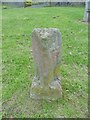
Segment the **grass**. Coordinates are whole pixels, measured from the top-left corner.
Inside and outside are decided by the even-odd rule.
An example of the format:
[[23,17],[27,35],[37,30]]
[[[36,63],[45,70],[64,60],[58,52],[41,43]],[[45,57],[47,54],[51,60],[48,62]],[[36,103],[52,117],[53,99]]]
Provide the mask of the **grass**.
[[[84,118],[88,117],[88,104],[87,106],[88,100],[88,84],[87,67],[88,61],[87,57],[88,51],[88,43],[87,34],[88,36],[87,26],[88,25],[83,22],[82,21],[84,12],[84,8],[66,7],[48,7],[44,8],[23,8],[7,9],[3,9],[2,12],[3,19],[2,24],[2,46],[3,50],[2,55],[2,80],[3,86],[2,93],[3,107],[2,105],[3,113],[3,117],[28,118],[64,118],[71,118],[75,117]],[[32,43],[31,37],[32,31],[35,28],[39,28],[47,28],[52,27],[59,28],[62,34],[62,60],[61,64],[60,73],[62,79],[62,83],[63,94],[62,98],[55,101],[49,102],[47,102],[43,100],[37,100],[37,101],[30,99],[30,88],[34,75],[34,65],[32,53],[31,49]]]
[[[2,44],[1,40],[2,38],[1,36],[2,32],[2,28],[1,30],[2,26],[2,10],[0,5],[0,66],[3,66],[2,65]],[[1,112],[2,104],[2,68],[0,67],[0,110]],[[0,112],[0,118],[2,118],[2,114]]]

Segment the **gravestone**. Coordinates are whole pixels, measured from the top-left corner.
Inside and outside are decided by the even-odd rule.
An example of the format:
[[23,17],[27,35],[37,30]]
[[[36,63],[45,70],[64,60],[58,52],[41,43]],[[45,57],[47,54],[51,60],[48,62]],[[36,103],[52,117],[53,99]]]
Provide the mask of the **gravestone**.
[[59,75],[60,75],[60,71],[61,53],[61,34],[58,29],[54,28],[35,28],[32,33],[32,47],[33,55],[35,63],[35,75],[31,85],[30,94],[31,98],[38,99],[55,100],[61,97],[62,95],[62,90],[60,80],[61,82]]
[[87,9],[88,15],[88,21],[90,24],[90,0],[88,3],[88,11]]

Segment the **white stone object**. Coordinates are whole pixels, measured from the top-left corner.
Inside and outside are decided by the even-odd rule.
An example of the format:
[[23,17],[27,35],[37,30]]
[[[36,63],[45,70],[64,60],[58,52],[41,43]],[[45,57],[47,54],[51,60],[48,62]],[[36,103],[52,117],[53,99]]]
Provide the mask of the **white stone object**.
[[32,50],[35,63],[35,75],[31,85],[30,94],[31,98],[38,99],[55,100],[61,97],[62,96],[62,92],[60,76],[60,71],[61,53],[61,34],[58,29],[54,28],[35,28],[32,33]]

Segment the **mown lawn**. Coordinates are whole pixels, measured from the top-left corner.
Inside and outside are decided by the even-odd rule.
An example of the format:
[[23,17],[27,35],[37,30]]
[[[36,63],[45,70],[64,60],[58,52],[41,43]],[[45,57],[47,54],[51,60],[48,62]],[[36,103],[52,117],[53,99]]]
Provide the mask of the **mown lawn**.
[[[3,107],[2,105],[3,113],[3,117],[26,118],[64,118],[62,117],[68,118],[77,117],[84,118],[88,117],[88,82],[87,67],[88,61],[87,57],[88,51],[88,39],[87,34],[88,36],[87,24],[83,23],[82,21],[84,12],[84,8],[66,7],[47,7],[43,8],[23,8],[7,9],[3,9],[2,14],[3,19],[2,22],[2,50],[3,48],[2,57],[2,80],[3,86],[2,93]],[[61,64],[60,73],[62,79],[62,83],[63,94],[62,98],[55,101],[47,102],[43,100],[39,100],[35,101],[30,98],[30,88],[34,75],[34,65],[32,51],[32,47],[31,49],[32,43],[31,36],[33,28],[50,28],[52,27],[59,28],[62,34],[62,60]]]

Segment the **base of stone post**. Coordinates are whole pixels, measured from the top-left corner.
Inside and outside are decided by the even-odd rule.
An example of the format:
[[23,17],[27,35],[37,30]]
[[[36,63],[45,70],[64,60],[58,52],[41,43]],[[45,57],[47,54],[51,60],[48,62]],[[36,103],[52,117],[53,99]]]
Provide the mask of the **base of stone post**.
[[30,90],[30,97],[34,99],[40,99],[51,100],[55,100],[59,98],[61,98],[62,94],[62,89],[60,84],[58,80],[57,81],[53,81],[50,85],[46,86],[41,86],[43,85],[36,84],[36,82],[33,82]]

